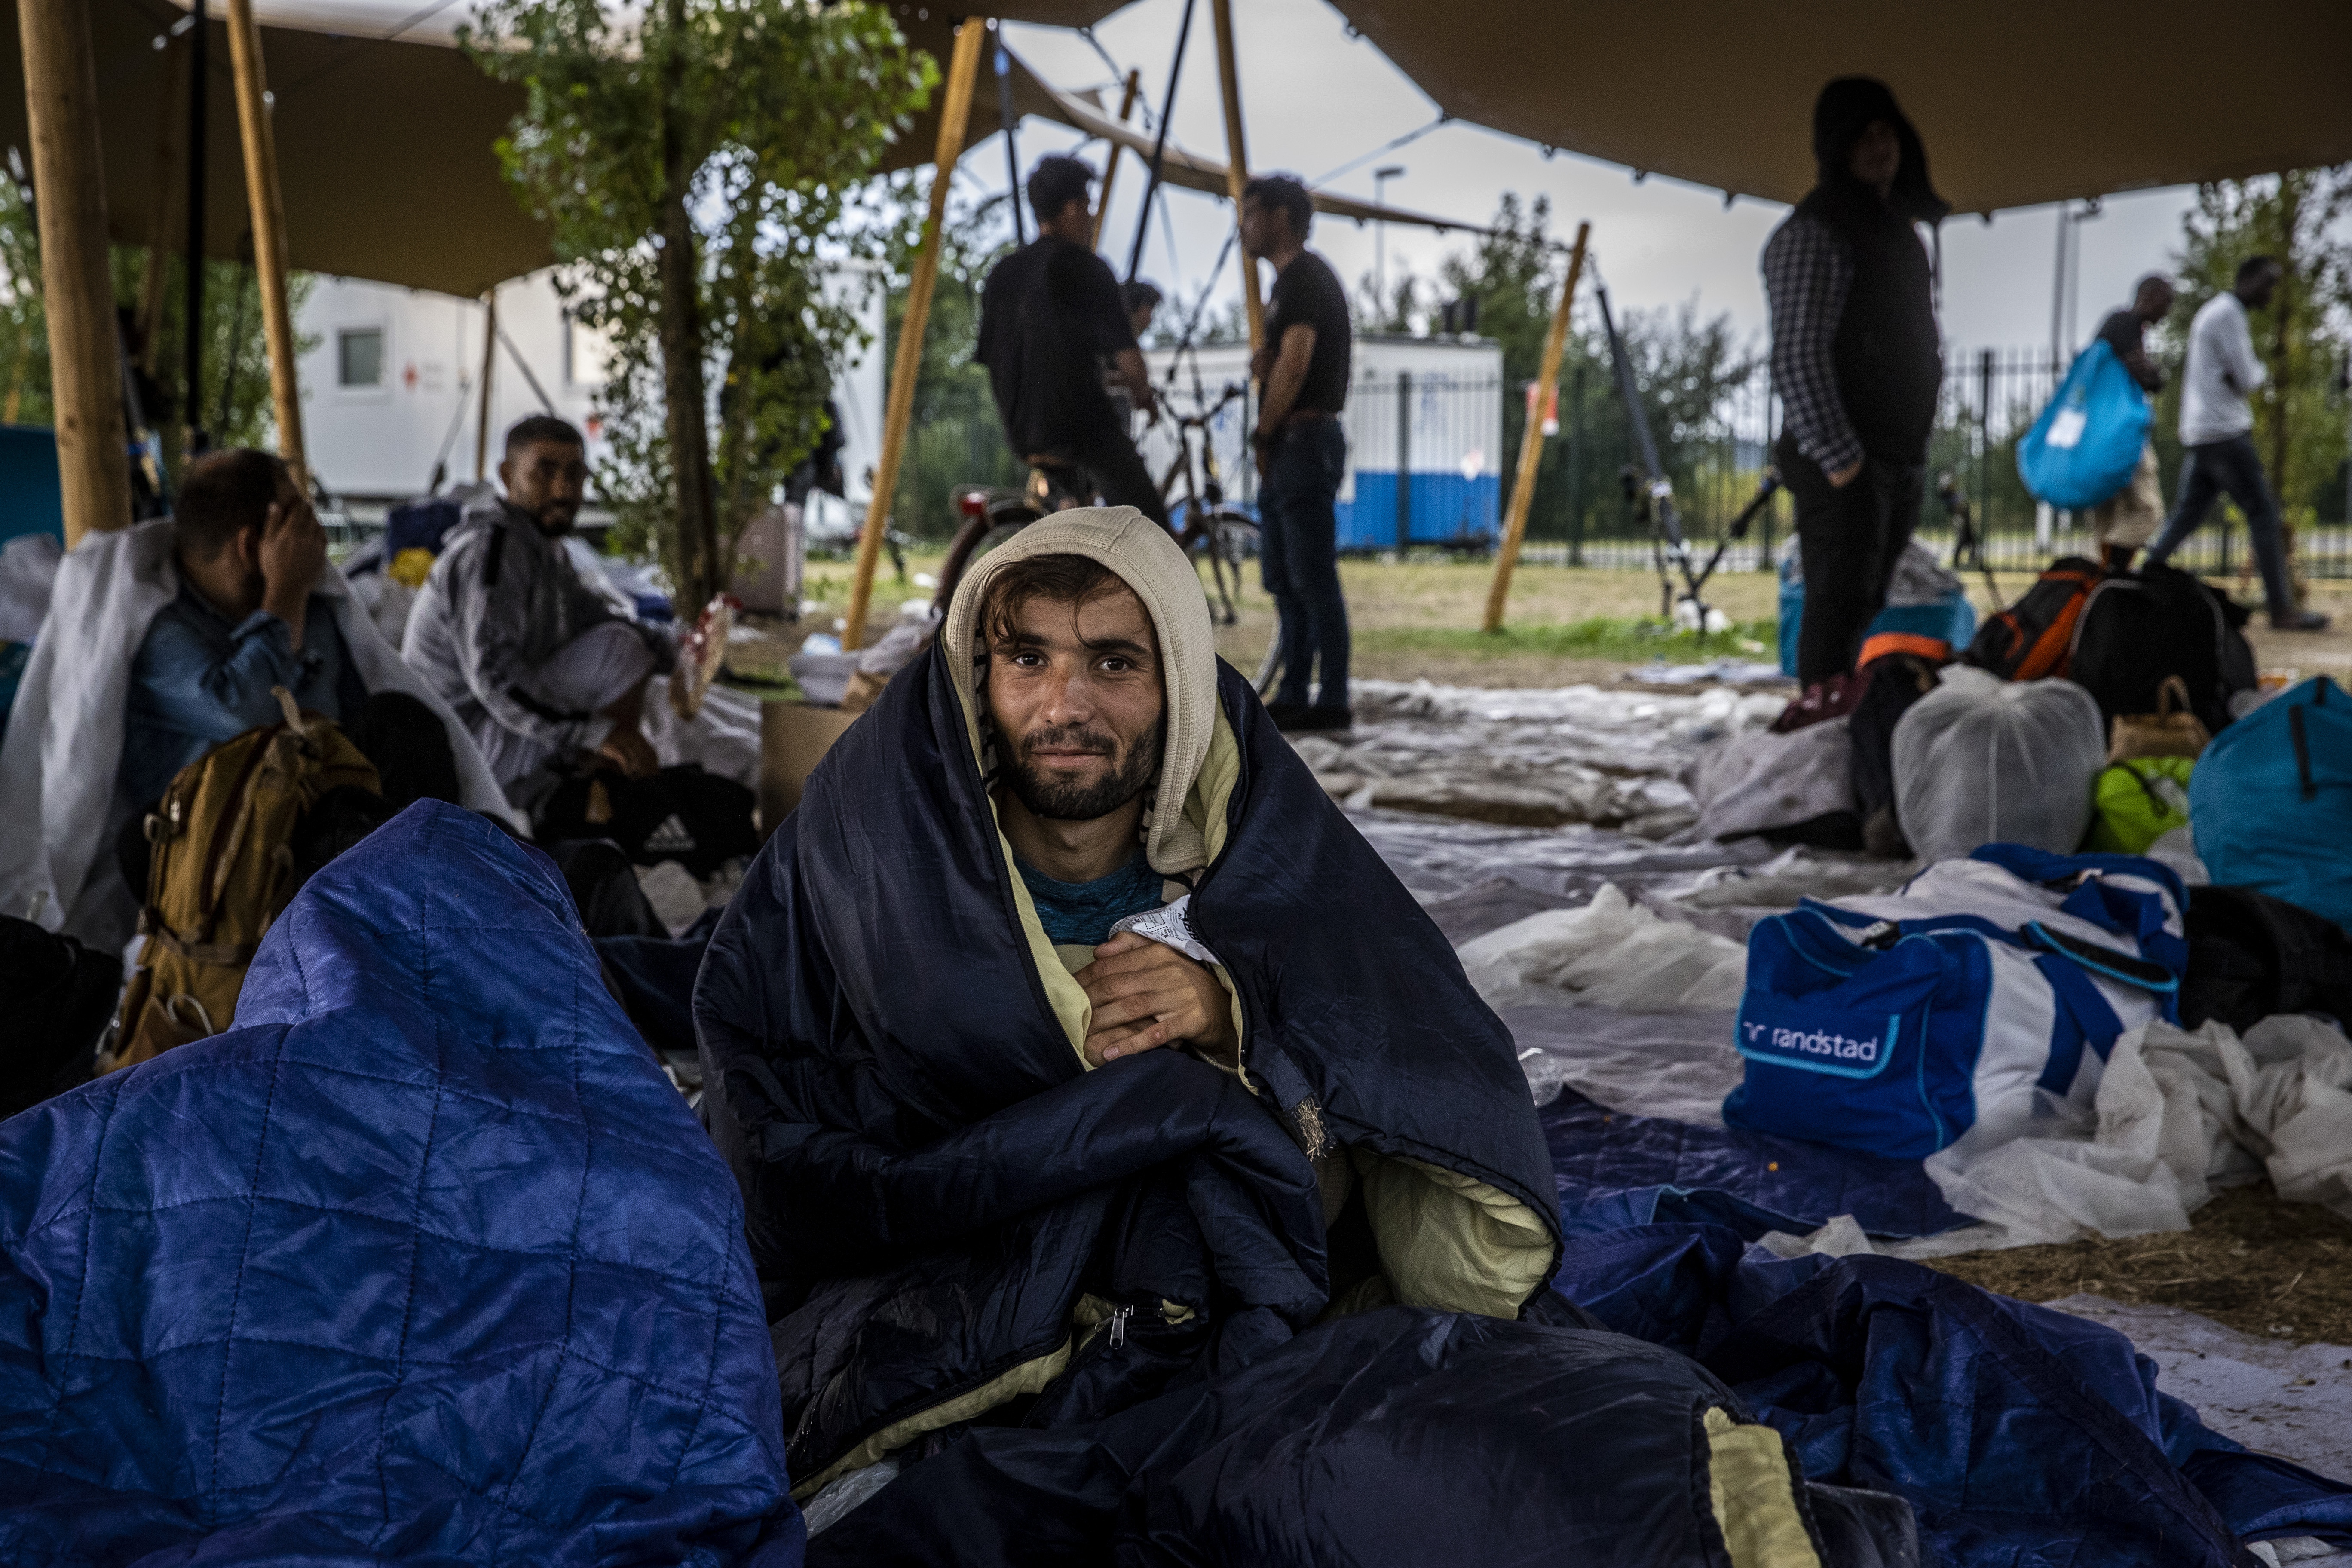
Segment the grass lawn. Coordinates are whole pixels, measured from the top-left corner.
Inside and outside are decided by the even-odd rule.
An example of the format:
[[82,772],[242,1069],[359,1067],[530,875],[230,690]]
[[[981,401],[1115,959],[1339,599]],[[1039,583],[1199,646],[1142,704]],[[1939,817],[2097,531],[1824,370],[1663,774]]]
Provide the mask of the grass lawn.
[[[1479,630],[1493,569],[1488,561],[1349,559],[1340,564],[1350,611],[1353,673],[1368,677],[1496,688],[1609,682],[1630,668],[1657,660],[1696,662],[1727,657],[1769,661],[1777,658],[1777,580],[1768,572],[1719,573],[1708,586],[1707,600],[1735,622],[1732,631],[1705,637],[1668,630],[1656,576],[1647,572],[1523,564],[1515,574],[1504,629],[1491,637]],[[2312,583],[2311,605],[2336,616],[2338,628],[2322,636],[2271,633],[2259,616],[2249,630],[2261,665],[2352,679],[2352,583]],[[1219,651],[1244,669],[1255,669],[1271,635],[1275,616],[1251,569],[1237,607],[1237,624],[1217,628]],[[903,600],[928,593],[913,578],[937,570],[938,556],[909,556],[907,580],[899,580],[886,561],[875,589],[875,613],[887,618]],[[849,562],[810,562],[806,592],[835,616],[845,610],[852,571]],[[745,644],[730,662],[745,673],[782,658],[814,624],[782,631],[772,648]],[[2005,574],[1999,582],[2003,595],[2014,597],[2031,583],[2023,574]],[[1980,575],[1968,582],[1980,614],[1994,606]]]

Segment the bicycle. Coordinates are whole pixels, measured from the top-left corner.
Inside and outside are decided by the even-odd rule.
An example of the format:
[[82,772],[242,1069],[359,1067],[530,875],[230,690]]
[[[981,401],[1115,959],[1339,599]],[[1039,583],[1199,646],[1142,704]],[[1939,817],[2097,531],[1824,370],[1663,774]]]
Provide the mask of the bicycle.
[[[1225,504],[1207,427],[1244,389],[1234,384],[1213,407],[1174,419],[1179,453],[1160,483],[1174,519],[1181,504],[1182,523],[1172,531],[1188,558],[1208,557],[1210,583],[1204,589],[1213,616],[1229,626],[1236,622],[1235,596],[1241,589],[1243,565],[1260,545],[1257,523],[1246,512]],[[961,522],[940,569],[935,603],[946,605],[971,563],[1030,523],[1059,510],[1103,504],[1090,476],[1075,464],[1034,460],[1023,488],[961,486],[953,496]],[[1194,468],[1193,436],[1201,436],[1200,469]]]

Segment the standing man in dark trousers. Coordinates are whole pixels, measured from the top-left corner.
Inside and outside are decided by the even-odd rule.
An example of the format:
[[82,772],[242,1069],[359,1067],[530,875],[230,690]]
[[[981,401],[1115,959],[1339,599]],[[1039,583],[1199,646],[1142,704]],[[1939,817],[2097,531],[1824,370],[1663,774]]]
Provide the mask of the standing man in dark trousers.
[[1785,413],[1775,460],[1795,500],[1805,597],[1798,649],[1798,679],[1810,686],[1850,669],[1919,517],[1928,437],[1933,429],[1942,371],[1929,258],[1914,225],[1938,222],[1949,208],[1932,188],[1920,140],[1883,82],[1843,77],[1822,89],[1812,117],[1818,184],[1768,241],[1761,259],[1771,318],[1773,374]]
[[2248,397],[2265,379],[2264,369],[2252,346],[2247,311],[2267,308],[2284,273],[2276,258],[2259,255],[2241,263],[2231,290],[2218,294],[2197,311],[2190,328],[2180,403],[2179,433],[2185,452],[2175,508],[2147,560],[2162,564],[2202,522],[2220,496],[2227,493],[2247,520],[2249,539],[2263,579],[2270,622],[2274,629],[2317,632],[2330,626],[2329,616],[2300,608],[2285,560],[2279,509],[2252,437],[2253,420]]
[[999,261],[984,282],[975,358],[986,370],[1011,449],[1034,468],[1080,471],[1075,489],[1098,489],[1105,504],[1134,506],[1165,528],[1169,520],[1164,499],[1136,449],[1125,418],[1107,390],[1107,382],[1127,393],[1127,407],[1156,416],[1156,401],[1119,283],[1092,246],[1091,167],[1073,156],[1052,155],[1040,159],[1025,184],[1039,237]]
[[1336,556],[1336,499],[1347,465],[1346,437],[1341,421],[1350,378],[1351,325],[1344,288],[1326,260],[1305,247],[1314,211],[1306,187],[1293,176],[1273,175],[1252,179],[1244,189],[1240,217],[1240,239],[1249,253],[1272,264],[1276,274],[1265,320],[1265,340],[1252,363],[1262,388],[1259,416],[1253,438],[1261,478],[1262,580],[1276,605],[1282,647],[1282,676],[1268,712],[1284,731],[1345,731],[1351,723],[1348,685],[1349,631]]

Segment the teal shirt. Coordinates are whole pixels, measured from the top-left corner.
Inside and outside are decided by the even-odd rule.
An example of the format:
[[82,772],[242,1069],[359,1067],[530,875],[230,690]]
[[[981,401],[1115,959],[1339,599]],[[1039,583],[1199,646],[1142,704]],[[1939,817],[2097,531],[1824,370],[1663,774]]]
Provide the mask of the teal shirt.
[[1015,859],[1016,868],[1030,893],[1048,939],[1055,946],[1097,946],[1108,940],[1112,927],[1119,919],[1162,906],[1162,879],[1140,849],[1124,868],[1091,881],[1074,883],[1056,880]]

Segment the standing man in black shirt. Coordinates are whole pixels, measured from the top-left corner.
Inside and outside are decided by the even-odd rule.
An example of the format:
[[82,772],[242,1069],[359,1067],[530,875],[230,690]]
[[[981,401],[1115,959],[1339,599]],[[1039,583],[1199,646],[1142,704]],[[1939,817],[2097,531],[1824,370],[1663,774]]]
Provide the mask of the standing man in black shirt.
[[[2106,563],[2116,570],[2127,567],[2135,552],[2147,543],[2166,519],[2152,439],[2145,447],[2132,477],[2116,495],[2093,509],[2093,534],[2102,548]],[[2145,328],[2161,322],[2172,310],[2177,296],[2172,283],[2162,275],[2149,274],[2137,282],[2132,306],[2108,314],[2095,336],[2108,343],[2118,360],[2152,400],[2165,384],[2164,373],[2145,353]]]
[[1785,409],[1775,461],[1794,499],[1806,597],[1798,648],[1798,679],[1809,686],[1850,669],[1919,518],[1927,450],[1940,393],[1941,362],[1929,259],[1914,225],[1937,222],[1949,209],[1930,185],[1922,142],[1883,82],[1852,76],[1829,82],[1817,101],[1811,124],[1818,183],[1769,240],[1761,260],[1771,321],[1773,380]]
[[1165,528],[1169,518],[1162,500],[1105,388],[1106,378],[1126,388],[1137,408],[1157,415],[1149,376],[1116,276],[1091,247],[1093,222],[1088,193],[1094,173],[1079,159],[1056,154],[1039,160],[1025,185],[1040,236],[996,265],[983,286],[976,360],[986,366],[1005,432],[1014,452],[1033,466],[1082,468],[1110,505],[1133,505]]
[[[1348,686],[1350,633],[1336,557],[1336,498],[1346,468],[1347,445],[1341,420],[1350,377],[1351,323],[1344,289],[1326,260],[1304,246],[1314,213],[1308,193],[1296,177],[1275,175],[1252,179],[1244,189],[1240,217],[1240,239],[1250,254],[1270,262],[1277,272],[1265,321],[1265,340],[1252,364],[1264,390],[1254,440],[1261,476],[1262,579],[1278,611],[1283,665],[1280,685],[1267,710],[1280,728],[1291,731],[1345,730],[1351,722]],[[1320,684],[1310,692],[1310,677],[1319,667]]]

